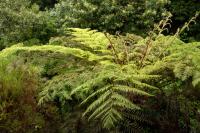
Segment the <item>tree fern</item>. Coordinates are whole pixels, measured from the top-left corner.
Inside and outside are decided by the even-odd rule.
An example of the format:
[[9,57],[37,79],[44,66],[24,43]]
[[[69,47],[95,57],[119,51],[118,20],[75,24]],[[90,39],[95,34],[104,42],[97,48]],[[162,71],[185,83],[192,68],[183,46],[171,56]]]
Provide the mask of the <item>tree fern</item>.
[[39,96],[40,98],[39,102],[37,103],[40,105],[45,104],[43,103],[53,101],[57,98],[60,100],[58,101],[64,105],[67,100],[71,100],[70,91],[71,91],[71,87],[69,83],[67,83],[67,77],[61,76],[57,77],[54,78],[56,79],[51,80],[47,83],[46,84]]
[[[147,92],[142,89],[146,88],[155,89],[157,88],[143,82],[140,78],[136,78],[140,76],[136,75],[136,76],[129,73],[126,73],[121,70],[120,65],[118,68],[117,65],[115,67],[111,66],[108,66],[101,71],[101,72],[97,74],[95,78],[79,86],[72,91],[72,94],[76,93],[85,92],[89,93],[92,92],[82,103],[83,104],[92,103],[90,104],[84,113],[83,116],[90,114],[88,119],[101,119],[102,123],[105,128],[112,128],[118,122],[123,118],[122,115],[122,110],[125,109],[140,109],[139,105],[132,103],[129,98],[128,94],[131,94],[145,96],[152,96]],[[91,103],[91,102],[96,97],[98,98],[95,100]],[[143,75],[143,80],[145,76],[145,75]],[[149,76],[147,75],[146,75],[147,78]],[[94,92],[91,91],[94,90]]]
[[31,47],[17,45],[15,46],[13,46],[4,50],[0,53],[0,57],[2,57],[3,58],[8,56],[11,55],[15,54],[16,52],[23,51],[39,51],[44,52],[46,51],[57,52],[65,54],[72,55],[82,58],[89,59],[87,60],[92,61],[99,60],[109,58],[108,56],[99,56],[92,53],[88,51],[84,51],[80,49],[76,48],[71,48],[60,46],[47,45],[39,46],[29,46]]
[[[124,116],[127,110],[138,110],[142,108],[147,98],[165,88],[169,89],[171,85],[160,85],[163,83],[167,82],[169,78],[184,81],[192,80],[193,86],[198,87],[200,79],[199,78],[199,64],[200,58],[199,43],[193,43],[187,44],[181,41],[175,36],[164,36],[161,34],[152,38],[150,47],[147,49],[146,45],[149,41],[149,36],[145,39],[139,38],[135,44],[133,36],[133,38],[126,36],[114,36],[87,29],[76,29],[67,29],[68,35],[59,39],[52,39],[49,45],[39,46],[29,46],[17,45],[3,50],[0,54],[1,59],[12,55],[19,56],[23,53],[30,52],[28,53],[38,52],[51,54],[52,53],[58,53],[63,56],[62,60],[66,57],[73,57],[74,61],[70,60],[72,68],[66,67],[66,70],[61,74],[54,77],[44,85],[44,87],[40,94],[39,104],[46,102],[58,100],[64,104],[68,103],[72,98],[77,100],[83,100],[81,104],[82,106],[86,107],[86,111],[82,114],[90,120],[96,119],[101,121],[103,127],[111,129],[119,125],[122,120],[126,121],[126,116]],[[129,124],[137,127],[138,120],[134,122]],[[138,115],[139,119],[143,121],[142,115]],[[88,63],[81,64],[81,60]],[[70,45],[71,42],[78,45]],[[54,42],[59,40],[58,45]],[[128,44],[128,42],[134,42],[133,44]],[[145,55],[144,51],[148,51]],[[54,60],[52,57],[48,59]],[[37,62],[37,66],[41,66]],[[159,90],[156,86],[160,86]]]

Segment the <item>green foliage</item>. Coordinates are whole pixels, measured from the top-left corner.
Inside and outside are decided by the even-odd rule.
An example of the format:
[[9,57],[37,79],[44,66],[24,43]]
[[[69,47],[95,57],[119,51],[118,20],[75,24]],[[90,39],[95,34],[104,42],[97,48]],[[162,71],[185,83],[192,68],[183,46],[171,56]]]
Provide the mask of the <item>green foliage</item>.
[[132,103],[127,99],[131,94],[143,96],[152,96],[146,92],[141,89],[148,88],[154,89],[155,87],[149,85],[141,82],[141,80],[146,77],[148,78],[148,75],[133,75],[127,72],[126,67],[124,70],[119,66],[112,64],[114,65],[107,66],[101,70],[101,72],[97,74],[94,78],[87,82],[79,86],[74,90],[73,89],[72,94],[75,93],[86,92],[93,90],[95,91],[89,95],[82,103],[83,104],[93,101],[93,100],[96,96],[98,98],[93,102],[92,102],[83,115],[87,115],[87,114],[91,113],[89,119],[93,119],[93,118],[97,119],[100,118],[103,124],[103,127],[108,128],[113,128],[116,123],[120,120],[122,119],[122,112],[120,112],[124,109],[137,109],[141,108],[137,105]]
[[[140,130],[140,123],[151,118],[145,118],[142,113],[135,120],[133,115],[133,120],[129,120],[129,116],[124,116],[129,109],[132,112],[138,112],[137,110],[149,108],[148,99],[152,99],[153,95],[158,95],[160,91],[169,96],[176,94],[178,96],[185,92],[185,82],[193,83],[192,88],[198,88],[199,84],[199,78],[198,74],[199,70],[199,44],[198,42],[186,44],[178,39],[177,36],[164,36],[160,33],[164,30],[158,27],[167,24],[168,18],[155,29],[153,34],[144,39],[137,36],[128,34],[125,36],[114,36],[87,29],[80,29],[76,28],[66,29],[67,36],[52,38],[49,45],[39,46],[27,46],[19,45],[13,46],[2,51],[0,55],[1,59],[12,55],[16,55],[20,57],[25,57],[28,62],[32,63],[36,66],[40,67],[41,71],[48,74],[46,75],[53,75],[46,81],[44,81],[43,88],[40,95],[39,105],[44,105],[44,103],[54,102],[61,109],[62,113],[69,112],[72,108],[77,106],[79,100],[83,100],[82,105],[83,107],[87,106],[82,116],[89,117],[89,120],[100,120],[103,126],[104,127],[110,130],[116,127],[125,127],[119,122],[128,122],[130,125],[135,126],[135,130]],[[66,65],[67,62],[63,61],[67,57],[68,61],[72,63],[71,65]],[[48,55],[46,59],[42,58],[43,54],[41,53]],[[66,66],[59,70],[59,66],[63,66],[62,65]],[[193,120],[197,123],[198,123],[198,120]],[[49,72],[54,73],[56,74],[49,74]]]
[[42,118],[39,113],[35,112],[36,104],[36,100],[35,102],[34,96],[37,86],[36,73],[36,69],[26,65],[21,61],[23,60],[15,60],[1,59],[0,70],[0,88],[1,92],[0,97],[0,130],[3,132],[22,132],[25,130],[30,132],[29,128],[36,130],[34,131],[39,130],[35,127],[39,127],[44,125],[44,122]]
[[[148,0],[133,1],[127,0],[123,1],[119,0],[110,1],[104,0],[101,1],[85,0],[78,1],[74,0],[62,0],[56,4],[54,9],[52,9],[50,13],[52,17],[56,20],[56,24],[60,27],[71,27],[88,28],[97,29],[101,31],[106,31],[110,33],[122,32],[125,33],[129,32],[147,36],[146,32],[150,31],[154,24],[156,21],[156,23],[167,15],[167,10],[173,14],[172,21],[173,22],[171,27],[170,33],[174,33],[178,27],[182,25],[192,17],[199,10],[200,6],[199,2],[196,0],[189,1],[185,0],[178,1],[170,0],[152,0],[148,1]],[[199,25],[198,23],[191,26],[190,31],[186,31],[181,35],[181,39],[187,42],[190,41],[198,40]],[[199,16],[196,21],[199,22]]]
[[[70,93],[75,94],[77,99],[84,98],[88,97],[85,102],[92,100],[93,102],[93,97],[97,96],[101,102],[95,101],[89,106],[85,114],[92,111],[94,113],[93,116],[102,118],[102,122],[106,128],[110,128],[122,118],[121,109],[119,111],[119,107],[127,108],[132,109],[139,109],[139,105],[133,103],[129,101],[130,97],[126,94],[133,93],[134,95],[138,95],[142,97],[147,96],[152,96],[145,90],[149,88],[151,89],[155,89],[157,88],[145,83],[145,80],[154,79],[159,77],[155,75],[147,75],[143,74],[136,70],[135,64],[126,64],[130,61],[124,57],[124,53],[123,49],[120,45],[116,45],[117,50],[116,52],[113,48],[109,49],[108,46],[109,40],[107,35],[94,31],[87,30],[81,29],[68,29],[67,33],[72,35],[66,37],[65,42],[61,42],[60,47],[56,42],[56,45],[32,46],[28,47],[28,46],[19,45],[13,46],[2,51],[0,57],[3,58],[13,55],[24,56],[29,58],[26,59],[28,62],[31,54],[36,60],[40,60],[40,56],[35,56],[39,54],[34,54],[34,52],[39,53],[43,52],[49,55],[52,54],[55,56],[55,53],[59,53],[69,57],[69,55],[75,56],[73,58],[78,58],[78,61],[85,60],[86,64],[82,66],[82,70],[79,66],[71,65],[75,68],[69,68],[62,72],[67,73],[62,76],[58,76],[53,78],[43,86],[46,86],[40,94],[40,99],[39,104],[46,102],[58,100],[61,105],[67,104],[71,99]],[[102,114],[101,110],[102,111],[103,107],[109,112],[105,118]],[[45,70],[47,65],[42,65],[32,60],[36,66],[44,67]],[[72,46],[66,41],[70,39],[69,41],[75,43],[76,41],[78,45]],[[112,41],[119,41],[119,38],[114,38],[111,36],[108,37],[112,37]],[[104,101],[107,103],[112,103],[104,107]],[[55,44],[55,40],[51,40],[51,44]],[[22,54],[27,52],[31,53],[30,55]],[[71,92],[72,87],[77,88]],[[117,114],[118,118],[112,118]],[[79,91],[80,89],[81,93],[74,93]],[[97,73],[94,78],[94,72]],[[73,79],[74,75],[77,77]],[[97,64],[94,69],[94,65]],[[98,107],[98,109],[92,110]],[[54,58],[48,58],[51,59],[56,59]],[[92,94],[93,90],[95,92]]]
[[40,40],[40,43],[46,43],[51,36],[55,35],[56,31],[52,22],[52,20],[49,20],[49,16],[47,12],[41,12],[40,13],[39,8],[36,4],[31,6],[29,1],[27,0],[23,0],[17,1],[11,0],[5,1],[1,0],[0,3],[0,30],[1,28],[0,35],[1,49],[14,43],[30,40],[35,38],[36,39]]
[[53,100],[58,99],[58,101],[64,105],[67,100],[71,100],[70,91],[71,93],[71,86],[68,85],[67,81],[67,77],[61,76],[63,77],[59,76],[61,77],[55,77],[55,79],[50,80],[45,86],[45,87],[41,93],[40,92],[40,96],[39,105],[45,104],[43,103],[48,102]]
[[[51,1],[45,5],[43,0],[34,1],[22,0],[18,1],[10,0],[0,1],[0,47],[0,69],[0,130],[4,132],[62,132],[107,132],[182,132],[199,132],[200,119],[198,119],[199,115],[200,59],[200,42],[184,43],[180,38],[187,42],[188,40],[187,35],[198,34],[198,27],[195,33],[193,27],[191,32],[185,32],[193,22],[198,22],[198,14],[175,32],[171,20],[175,20],[175,28],[177,22],[190,18],[184,17],[183,19],[182,14],[189,16],[198,10],[199,5],[192,1],[188,2],[180,1],[180,5],[195,5],[193,10],[185,6],[180,8],[181,13],[177,9],[177,2],[165,0],[156,0],[128,1],[114,0],[110,1],[104,0],[100,1],[86,0],[77,1],[75,0],[62,0],[57,3],[54,8],[49,11],[39,11],[52,7],[56,1]],[[172,31],[167,29],[172,26],[172,30],[176,34],[168,36],[162,35]],[[116,33],[116,31],[123,32],[123,35],[111,35],[106,32]],[[148,35],[144,38],[126,32],[134,32],[140,35]],[[168,7],[175,15],[165,12]],[[157,24],[153,24],[161,18],[165,18]],[[54,36],[57,31],[61,33],[60,36]],[[79,29],[80,27],[89,28],[92,29]],[[154,26],[154,30],[147,32]],[[49,41],[47,45],[40,45]],[[96,30],[107,31],[103,33]],[[186,34],[186,40],[182,37]],[[67,28],[69,27],[79,27],[77,28]],[[38,6],[32,3],[40,4]]]
[[71,54],[81,58],[89,58],[87,59],[91,61],[101,59],[100,57],[96,56],[90,52],[88,51],[84,51],[80,49],[75,48],[71,48],[60,46],[47,45],[37,46],[33,46],[27,47],[29,46],[23,46],[19,44],[20,45],[15,45],[2,51],[0,56],[1,58],[6,57],[10,55],[15,54],[17,52],[26,50],[29,51],[42,51],[46,52],[44,51],[59,52],[65,54]]
[[55,9],[52,10],[51,14],[57,18],[58,25],[66,25],[71,27],[75,27],[88,28],[97,29],[102,31],[106,30],[108,32],[115,33],[116,31],[125,32],[133,32],[141,34],[148,29],[153,26],[154,22],[160,20],[165,13],[165,9],[164,7],[168,2],[168,0],[158,0],[160,1],[153,0],[150,1],[146,0],[136,1],[122,0],[116,0],[110,1],[104,0],[100,1],[88,0],[82,0],[78,1],[74,0],[61,0],[57,5],[56,3]]
[[30,0],[31,2],[31,3],[39,5],[41,11],[42,10],[49,9],[49,8],[53,8],[54,6],[58,1],[59,0]]
[[[0,61],[1,59],[0,68],[0,92],[1,90],[0,99],[0,128],[1,132],[42,132],[61,132],[62,128],[61,127],[62,124],[58,109],[54,104],[48,104],[42,107],[42,108],[37,105],[38,100],[37,99],[39,90],[43,85],[43,83],[39,73],[41,73],[43,65],[40,61],[41,57],[37,57],[38,62],[34,61],[35,60],[30,61],[31,57],[29,54],[29,56],[25,55],[27,51],[23,50],[23,52],[18,51],[18,54],[10,53],[8,52],[7,56],[2,56],[1,54]],[[47,61],[52,58],[48,57]],[[34,56],[34,54],[30,52],[31,55]],[[43,58],[43,63],[45,63],[44,60]],[[5,48],[4,52],[7,50]],[[38,51],[36,54],[38,55]]]
[[[184,25],[184,22],[188,21],[191,17],[193,17],[196,12],[199,11],[200,7],[200,4],[198,0],[193,0],[189,1],[185,0],[175,1],[176,0],[171,0],[171,2],[168,10],[173,14],[172,20],[173,22],[172,29],[176,30],[180,25]],[[199,40],[200,40],[199,33],[200,32],[199,29],[200,23],[199,25],[200,17],[198,17],[196,22],[198,23],[194,24],[191,26],[189,31],[185,31],[181,36],[184,41],[193,41],[194,39]]]

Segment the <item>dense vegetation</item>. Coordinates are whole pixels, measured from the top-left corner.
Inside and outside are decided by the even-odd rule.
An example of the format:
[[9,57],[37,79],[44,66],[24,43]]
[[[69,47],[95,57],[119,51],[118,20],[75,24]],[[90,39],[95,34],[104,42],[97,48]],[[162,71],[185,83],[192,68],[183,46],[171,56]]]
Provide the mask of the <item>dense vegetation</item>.
[[200,35],[200,2],[196,0],[187,1],[163,0],[75,0],[0,0],[0,98],[0,133],[7,133],[113,133],[130,133],[134,132],[139,133],[196,133],[200,132]]

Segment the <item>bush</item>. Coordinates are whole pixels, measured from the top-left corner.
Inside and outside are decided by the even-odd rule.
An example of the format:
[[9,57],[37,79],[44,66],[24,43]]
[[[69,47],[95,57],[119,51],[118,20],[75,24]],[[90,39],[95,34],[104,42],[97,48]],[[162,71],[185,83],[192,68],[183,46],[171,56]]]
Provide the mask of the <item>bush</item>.
[[41,12],[39,11],[39,7],[36,5],[30,5],[30,2],[27,0],[21,0],[16,2],[15,0],[9,0],[7,1],[0,1],[0,40],[1,44],[0,45],[1,49],[7,46],[9,46],[15,43],[24,41],[29,40],[33,38],[40,40],[40,43],[44,43],[48,42],[49,38],[57,33],[53,23],[49,18],[49,16],[47,12]]

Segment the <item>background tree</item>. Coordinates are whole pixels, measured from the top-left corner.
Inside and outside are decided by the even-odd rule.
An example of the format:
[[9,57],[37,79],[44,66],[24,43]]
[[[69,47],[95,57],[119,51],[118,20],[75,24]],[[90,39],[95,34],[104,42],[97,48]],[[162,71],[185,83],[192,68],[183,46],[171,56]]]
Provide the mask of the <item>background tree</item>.
[[38,40],[33,43],[46,43],[51,36],[55,35],[56,31],[56,29],[54,29],[54,25],[50,19],[49,20],[49,16],[47,12],[41,12],[39,11],[39,7],[36,5],[32,5],[31,6],[30,1],[26,0],[14,1],[16,0],[10,0],[6,1],[2,0],[0,2],[0,40],[1,44],[0,45],[1,49],[14,43],[30,40],[34,40],[34,39]]
[[[191,1],[186,0],[182,0],[178,1],[175,0],[171,0],[170,4],[167,7],[168,10],[173,14],[172,21],[172,29],[170,29],[174,32],[180,25],[184,25],[184,22],[188,21],[191,17],[193,17],[196,12],[200,10],[200,1],[198,0],[189,0]],[[185,31],[181,36],[185,41],[200,40],[200,34],[199,36],[200,28],[200,17],[198,17],[196,21],[198,23],[191,25],[189,31]]]
[[54,7],[54,5],[60,0],[30,0],[33,5],[34,3],[38,5],[39,5],[40,9],[40,10],[44,11],[45,9],[49,9]]
[[154,22],[158,21],[164,16],[166,11],[164,7],[168,2],[167,0],[158,0],[160,1],[154,0],[149,1],[147,0],[111,0],[113,1],[107,0],[79,0],[81,1],[73,0],[62,0],[56,5],[54,10],[53,8],[52,14],[56,17],[58,22],[62,25],[77,27],[97,29],[101,31],[107,30],[107,32],[116,33],[117,31],[122,32],[132,32],[137,33],[143,35],[153,26]]

